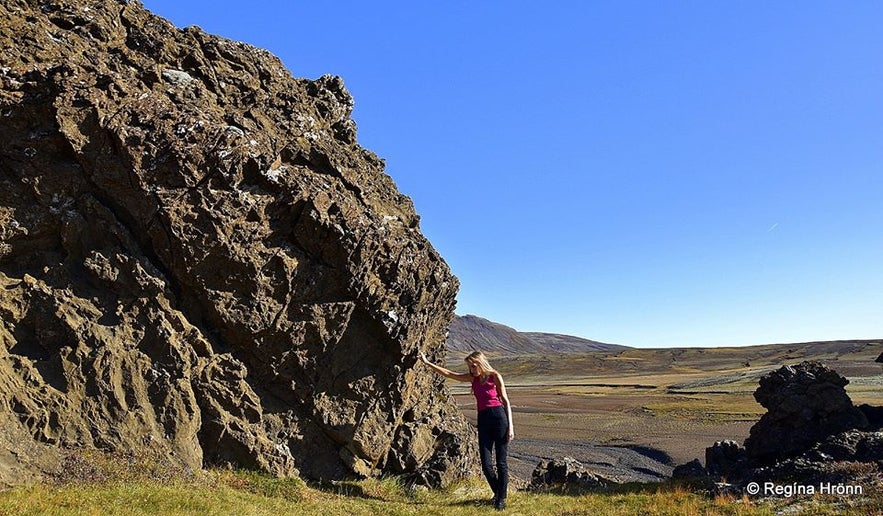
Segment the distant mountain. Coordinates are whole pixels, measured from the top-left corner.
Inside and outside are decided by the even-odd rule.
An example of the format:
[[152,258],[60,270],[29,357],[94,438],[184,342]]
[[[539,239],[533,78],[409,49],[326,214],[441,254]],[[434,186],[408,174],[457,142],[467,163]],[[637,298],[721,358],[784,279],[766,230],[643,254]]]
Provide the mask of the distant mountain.
[[552,353],[583,353],[591,351],[612,351],[630,349],[626,346],[598,342],[578,337],[556,334],[532,332],[520,332],[510,327],[472,315],[456,316],[449,327],[449,334],[446,342],[449,352],[458,353],[468,353],[475,350],[479,350],[498,356]]

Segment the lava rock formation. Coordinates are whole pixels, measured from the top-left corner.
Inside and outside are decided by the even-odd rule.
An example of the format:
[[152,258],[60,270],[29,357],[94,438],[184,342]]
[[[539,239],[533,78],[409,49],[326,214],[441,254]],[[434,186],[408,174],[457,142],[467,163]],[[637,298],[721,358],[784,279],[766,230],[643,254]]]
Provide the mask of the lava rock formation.
[[268,52],[191,28],[178,29],[131,0],[4,0],[0,5],[0,259],[0,483],[20,482],[54,468],[65,450],[88,448],[123,453],[150,450],[191,469],[219,463],[321,479],[385,473],[410,474],[429,484],[443,484],[468,472],[472,461],[472,429],[442,387],[442,379],[415,364],[421,350],[439,358],[447,326],[453,316],[458,281],[421,232],[411,201],[397,190],[379,157],[357,145],[352,99],[340,78],[296,79]]

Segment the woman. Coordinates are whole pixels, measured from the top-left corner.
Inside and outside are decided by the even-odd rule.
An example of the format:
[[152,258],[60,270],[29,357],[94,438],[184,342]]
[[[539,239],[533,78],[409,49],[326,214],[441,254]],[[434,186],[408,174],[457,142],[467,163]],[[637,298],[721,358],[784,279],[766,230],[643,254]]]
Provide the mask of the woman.
[[[479,447],[482,470],[494,494],[493,504],[497,510],[504,510],[507,496],[508,476],[508,467],[507,460],[508,444],[514,437],[514,431],[511,408],[502,376],[492,368],[484,354],[476,350],[465,358],[469,373],[457,373],[432,363],[422,353],[420,358],[423,363],[444,377],[463,382],[471,382],[473,393],[476,399],[478,412],[478,431]],[[492,450],[496,456],[496,472],[491,459]]]

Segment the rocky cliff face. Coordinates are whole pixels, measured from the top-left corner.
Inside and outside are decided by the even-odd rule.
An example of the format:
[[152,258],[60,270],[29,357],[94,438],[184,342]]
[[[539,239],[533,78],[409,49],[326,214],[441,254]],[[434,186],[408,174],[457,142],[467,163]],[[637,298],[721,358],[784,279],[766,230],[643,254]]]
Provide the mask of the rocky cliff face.
[[274,56],[254,47],[209,35],[197,28],[177,29],[133,0],[4,0],[0,5],[0,275],[0,481],[20,480],[56,465],[63,450],[85,447],[119,452],[152,451],[188,467],[227,463],[274,472],[326,479],[355,474],[410,473],[440,484],[465,472],[472,451],[468,424],[442,390],[440,379],[415,363],[420,350],[438,356],[453,312],[458,282],[421,232],[411,203],[384,173],[382,159],[357,145],[351,98],[340,78],[294,79]]

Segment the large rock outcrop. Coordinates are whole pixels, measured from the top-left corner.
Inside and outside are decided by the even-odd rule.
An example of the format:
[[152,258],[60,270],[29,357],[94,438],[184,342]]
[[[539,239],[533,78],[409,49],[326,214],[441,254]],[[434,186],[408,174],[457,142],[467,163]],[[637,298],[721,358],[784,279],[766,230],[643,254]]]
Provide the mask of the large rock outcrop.
[[784,366],[761,377],[759,386],[754,394],[756,400],[768,410],[751,429],[743,447],[732,441],[720,441],[706,449],[706,462],[704,468],[698,460],[676,467],[674,477],[708,482],[713,479],[726,479],[744,486],[751,482],[778,482],[812,484],[854,482],[878,485],[883,464],[883,435],[880,431],[879,407],[854,406],[845,389],[848,380],[832,369],[817,361],[805,361],[799,364]]
[[351,98],[340,78],[294,79],[275,57],[260,49],[207,34],[198,28],[177,29],[132,0],[4,0],[0,5],[0,334],[0,483],[21,480],[54,467],[62,450],[84,447],[119,452],[152,451],[188,467],[228,463],[277,473],[327,479],[385,472],[417,475],[436,485],[463,474],[471,461],[471,430],[435,375],[415,364],[420,350],[437,356],[454,309],[458,281],[422,234],[411,201],[397,191],[380,158],[357,145]]
[[745,450],[750,463],[758,465],[770,464],[802,453],[831,436],[850,429],[865,429],[869,424],[863,412],[855,407],[845,390],[848,380],[833,370],[818,362],[806,361],[793,366],[784,366],[761,377],[754,397],[767,411],[751,429],[749,437],[745,440]]

